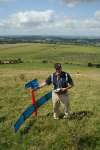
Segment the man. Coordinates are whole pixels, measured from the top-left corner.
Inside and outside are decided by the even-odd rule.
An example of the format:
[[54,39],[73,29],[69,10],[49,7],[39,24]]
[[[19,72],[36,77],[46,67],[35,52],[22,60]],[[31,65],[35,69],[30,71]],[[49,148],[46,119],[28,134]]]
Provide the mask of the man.
[[40,87],[42,87],[46,85],[50,85],[52,82],[53,86],[52,95],[53,109],[53,113],[54,119],[59,119],[60,110],[59,112],[60,103],[62,103],[64,106],[64,118],[67,118],[70,112],[69,100],[68,95],[68,89],[72,88],[74,84],[73,85],[73,81],[69,73],[62,71],[62,67],[60,63],[56,63],[54,67],[55,67],[55,72],[51,75],[49,76],[45,82],[40,85]]

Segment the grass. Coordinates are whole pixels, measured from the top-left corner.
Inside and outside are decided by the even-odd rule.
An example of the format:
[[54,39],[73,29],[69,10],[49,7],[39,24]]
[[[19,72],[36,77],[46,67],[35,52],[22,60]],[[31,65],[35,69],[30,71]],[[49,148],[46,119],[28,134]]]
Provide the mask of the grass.
[[[7,58],[18,57],[23,58],[24,62],[23,64],[7,65],[0,65],[0,150],[61,150],[99,150],[100,148],[100,113],[100,93],[99,95],[100,87],[100,68],[90,68],[83,66],[79,66],[69,65],[62,61],[64,70],[68,70],[71,74],[75,84],[74,88],[69,91],[71,108],[74,113],[70,118],[65,120],[63,119],[57,120],[53,120],[52,113],[52,102],[50,101],[38,110],[38,117],[36,118],[31,116],[25,123],[18,132],[15,134],[13,130],[13,125],[25,108],[31,104],[31,97],[28,91],[24,88],[24,84],[31,79],[38,78],[40,82],[46,79],[50,73],[54,71],[53,68],[53,63],[48,63],[44,64],[40,62],[47,57],[50,61],[52,56],[53,61],[55,57],[52,52],[48,50],[49,48],[53,50],[55,45],[56,49],[57,61],[63,55],[59,55],[66,51],[66,55],[72,54],[78,53],[82,55],[84,53],[89,53],[94,54],[95,60],[100,63],[100,59],[96,58],[100,56],[99,49],[95,47],[75,46],[58,45],[36,44],[30,44],[25,47],[16,46],[11,49],[10,48],[0,49],[0,58]],[[51,89],[51,87],[45,87],[36,93],[36,97],[37,99],[45,93]],[[88,54],[85,59],[88,63]],[[71,51],[70,52],[69,47],[72,47]],[[44,58],[39,59],[41,55]],[[80,59],[80,63],[83,63],[83,61]],[[43,48],[44,49],[43,56],[42,53]],[[92,60],[90,56],[91,62]]]
[[99,47],[95,47],[91,46],[89,47],[83,46],[67,45],[51,44],[28,44],[30,45],[26,44],[28,45],[22,46],[24,45],[20,46],[19,45],[15,47],[14,46],[10,48],[9,47],[4,49],[5,48],[0,48],[0,59],[11,58],[20,58],[27,64],[25,65],[29,64],[34,65],[34,63],[39,63],[39,64],[44,60],[45,60],[50,63],[54,63],[58,61],[61,61],[63,63],[71,62],[72,63],[87,64],[89,62],[95,63],[99,63],[100,59],[100,52]]

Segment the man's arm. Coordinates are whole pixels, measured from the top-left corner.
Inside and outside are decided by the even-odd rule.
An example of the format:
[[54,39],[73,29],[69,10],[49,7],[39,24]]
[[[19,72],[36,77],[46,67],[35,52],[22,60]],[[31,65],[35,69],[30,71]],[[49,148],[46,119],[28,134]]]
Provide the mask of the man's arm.
[[47,85],[50,85],[52,83],[51,78],[51,74],[45,81],[41,83],[39,87],[41,88]]
[[46,81],[45,81],[41,83],[39,87],[40,88],[41,88],[47,85]]

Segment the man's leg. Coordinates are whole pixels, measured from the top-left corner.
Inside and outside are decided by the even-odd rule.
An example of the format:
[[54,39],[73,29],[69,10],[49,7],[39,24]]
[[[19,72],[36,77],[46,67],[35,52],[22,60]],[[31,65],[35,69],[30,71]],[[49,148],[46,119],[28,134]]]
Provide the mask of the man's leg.
[[59,115],[60,111],[59,112],[60,101],[59,96],[54,92],[52,92],[52,97],[53,107],[54,119],[59,119]]
[[61,101],[64,106],[64,113],[66,117],[69,115],[70,111],[70,106],[68,94],[62,94],[61,96],[60,94],[60,99]]

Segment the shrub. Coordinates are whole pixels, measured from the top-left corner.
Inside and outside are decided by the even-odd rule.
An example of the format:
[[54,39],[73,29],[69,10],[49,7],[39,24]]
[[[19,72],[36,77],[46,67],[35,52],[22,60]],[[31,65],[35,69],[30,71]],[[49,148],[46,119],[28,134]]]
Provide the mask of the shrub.
[[92,67],[93,65],[90,61],[88,64],[88,67]]
[[19,63],[23,63],[23,62],[20,57],[19,59],[18,57],[17,62]]
[[42,63],[48,63],[48,61],[47,60],[43,60]]
[[96,68],[100,68],[100,64],[96,64]]

